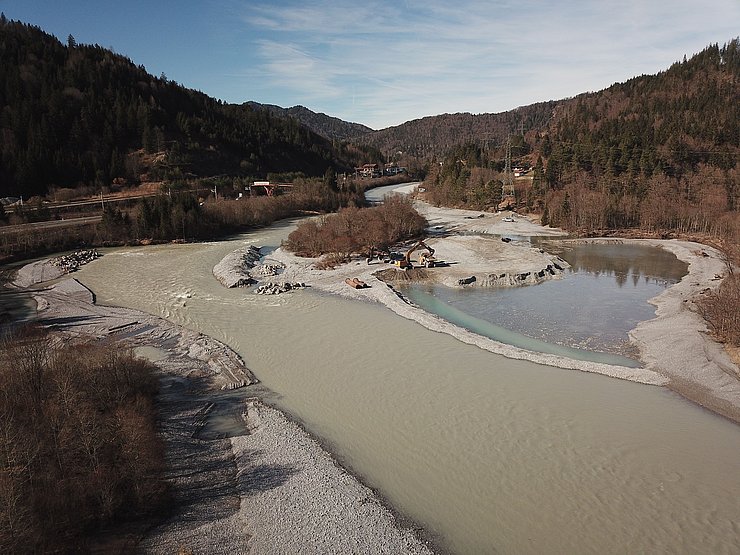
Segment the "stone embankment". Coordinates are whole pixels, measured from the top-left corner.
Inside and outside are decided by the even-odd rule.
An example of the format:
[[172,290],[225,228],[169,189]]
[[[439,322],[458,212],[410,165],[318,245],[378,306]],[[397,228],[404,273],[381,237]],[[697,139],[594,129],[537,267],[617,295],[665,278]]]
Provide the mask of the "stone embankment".
[[78,270],[80,266],[84,265],[102,256],[95,250],[81,250],[70,254],[60,256],[50,259],[51,264],[60,268],[65,273],[70,273]]
[[483,287],[507,287],[523,285],[533,285],[562,273],[567,263],[563,262],[563,265],[554,262],[537,271],[514,273],[492,273],[485,275],[475,275],[458,280],[458,285],[462,286],[474,284]]
[[306,287],[305,283],[299,282],[283,282],[281,283],[265,283],[258,286],[255,290],[255,294],[266,295],[274,295],[284,293],[292,290],[305,288]]
[[28,287],[37,284],[56,279],[66,274],[76,271],[82,266],[102,256],[95,250],[80,250],[70,254],[42,260],[26,265],[17,272],[13,283],[18,287]]
[[[261,257],[260,249],[253,246],[239,249],[226,255],[213,269],[213,274],[221,284],[227,287],[244,287],[252,285],[265,278],[269,278],[280,275],[285,270],[285,265],[277,261],[269,261],[259,264]],[[256,286],[254,293],[261,295],[275,295],[298,289],[306,288],[306,284],[302,282],[281,281],[281,282],[267,281]]]
[[258,263],[261,257],[261,253],[259,248],[252,245],[238,249],[226,255],[213,269],[213,274],[220,283],[228,288],[249,286],[255,282],[249,273]]
[[271,262],[266,262],[261,265],[254,268],[251,273],[252,276],[264,277],[268,277],[275,276],[281,273],[284,269],[284,265],[279,263]]

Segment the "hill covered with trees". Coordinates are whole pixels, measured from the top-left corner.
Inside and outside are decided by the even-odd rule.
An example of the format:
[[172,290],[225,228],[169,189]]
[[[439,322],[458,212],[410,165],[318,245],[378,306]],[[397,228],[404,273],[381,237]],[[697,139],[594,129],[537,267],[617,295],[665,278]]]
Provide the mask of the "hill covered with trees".
[[265,110],[284,118],[288,117],[296,120],[317,134],[332,140],[350,140],[365,135],[374,131],[370,128],[362,124],[349,122],[340,119],[323,113],[316,113],[303,106],[296,106],[289,108],[283,108],[276,105],[248,102],[247,105],[258,110]]
[[329,167],[339,171],[354,166],[353,156],[362,156],[357,149],[347,153],[293,119],[277,117],[272,112],[243,105],[230,105],[193,90],[187,89],[163,76],[154,77],[128,59],[98,45],[78,45],[71,35],[65,44],[34,26],[8,20],[0,16],[0,197],[10,195],[28,197],[45,193],[50,187],[105,186],[117,181],[136,185],[143,177],[176,179],[191,176],[220,175],[263,178],[270,172],[291,172],[320,177]]
[[[714,45],[656,75],[641,76],[594,93],[555,103],[550,118],[541,126],[511,137],[514,162],[534,167],[530,180],[517,181],[519,206],[542,212],[546,221],[569,229],[586,231],[635,227],[653,232],[661,230],[708,233],[724,236],[735,235],[740,205],[740,95],[740,45],[736,38],[722,47]],[[432,167],[428,182],[433,200],[438,203],[481,207],[495,205],[501,198],[503,149],[487,150],[479,140],[450,150],[440,167]]]
[[407,156],[428,160],[434,157],[441,158],[445,156],[454,148],[462,144],[473,142],[489,147],[503,144],[509,135],[517,133],[522,129],[544,129],[552,118],[554,110],[561,103],[557,101],[549,101],[535,104],[500,113],[473,114],[467,113],[445,114],[425,117],[357,137],[353,141],[374,147],[384,153],[402,153]]

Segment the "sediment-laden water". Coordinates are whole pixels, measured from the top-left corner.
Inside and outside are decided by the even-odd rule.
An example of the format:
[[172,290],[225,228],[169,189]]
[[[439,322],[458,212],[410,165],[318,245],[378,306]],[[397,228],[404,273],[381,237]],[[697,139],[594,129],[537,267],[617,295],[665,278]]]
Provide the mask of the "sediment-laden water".
[[225,289],[212,277],[211,269],[226,253],[248,244],[277,246],[292,227],[284,224],[222,242],[115,250],[80,270],[75,276],[95,291],[98,302],[131,307],[161,316],[224,341],[238,351],[267,388],[274,392],[273,400],[328,444],[341,460],[399,509],[438,537],[440,544],[454,553],[737,553],[740,549],[740,428],[664,389],[505,358],[430,331],[379,306],[340,299],[305,290],[275,297],[255,296],[250,289]]

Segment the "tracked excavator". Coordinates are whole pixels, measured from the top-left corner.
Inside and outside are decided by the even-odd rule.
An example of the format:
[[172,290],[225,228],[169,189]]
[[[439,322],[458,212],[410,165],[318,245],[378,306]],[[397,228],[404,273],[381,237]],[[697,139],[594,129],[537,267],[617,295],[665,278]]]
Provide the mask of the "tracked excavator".
[[419,265],[423,267],[430,268],[435,266],[436,260],[434,257],[434,249],[425,244],[423,240],[421,240],[405,253],[404,258],[396,261],[395,265],[403,269],[412,269],[413,265],[411,261],[411,254],[418,249],[423,247],[427,251],[422,253],[419,258]]

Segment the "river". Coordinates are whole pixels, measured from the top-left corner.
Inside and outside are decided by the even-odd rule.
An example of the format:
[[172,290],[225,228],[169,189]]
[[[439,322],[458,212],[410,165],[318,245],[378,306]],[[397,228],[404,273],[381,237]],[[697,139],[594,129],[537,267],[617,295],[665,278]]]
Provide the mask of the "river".
[[401,512],[426,528],[443,549],[456,553],[634,553],[638,552],[707,553],[738,553],[740,547],[740,428],[665,389],[504,358],[405,320],[381,306],[323,295],[309,289],[275,297],[253,295],[250,289],[225,289],[212,277],[211,269],[226,253],[248,244],[277,247],[294,226],[288,222],[221,242],[110,250],[74,275],[97,294],[97,302],[140,309],[210,335],[232,346],[273,394],[270,400],[299,420],[343,462]]

